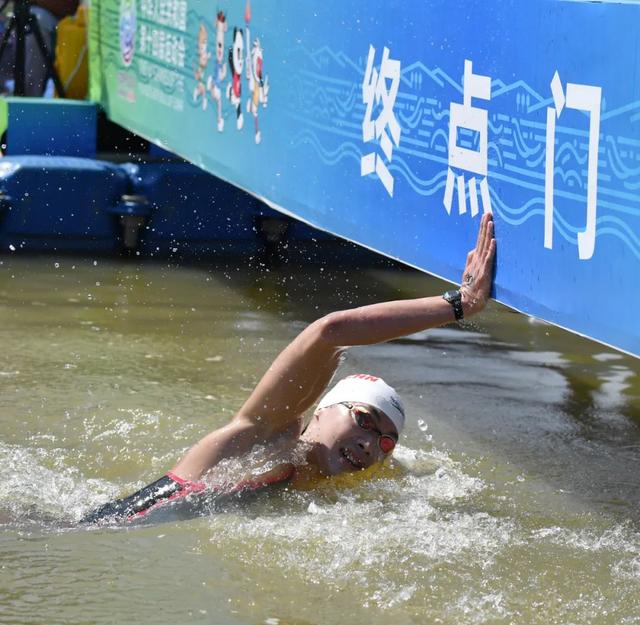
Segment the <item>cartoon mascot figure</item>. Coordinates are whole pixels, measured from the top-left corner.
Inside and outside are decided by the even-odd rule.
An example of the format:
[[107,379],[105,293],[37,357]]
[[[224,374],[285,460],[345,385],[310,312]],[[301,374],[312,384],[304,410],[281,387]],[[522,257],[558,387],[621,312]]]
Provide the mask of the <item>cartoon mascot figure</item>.
[[242,111],[241,86],[242,73],[244,64],[244,53],[243,30],[238,28],[234,28],[232,45],[229,51],[229,63],[231,70],[231,81],[227,86],[227,97],[230,101],[236,112],[238,130],[242,129],[244,121]]
[[260,103],[266,108],[269,89],[268,81],[268,77],[264,78],[263,73],[263,51],[259,39],[255,39],[247,64],[247,78],[249,85],[250,96],[247,102],[247,112],[253,115],[255,124],[255,141],[258,145],[261,140],[261,135],[258,122],[258,110]]
[[224,59],[224,40],[228,25],[226,21],[226,17],[224,11],[218,11],[215,24],[216,32],[216,65],[213,77],[209,76],[207,82],[207,89],[211,94],[213,101],[217,103],[217,127],[219,132],[223,132],[224,126],[224,120],[222,116],[222,84],[226,77],[227,69]]
[[197,102],[198,98],[202,97],[202,109],[206,111],[207,105],[207,98],[204,77],[206,67],[212,54],[208,50],[208,34],[205,26],[201,22],[198,35],[198,63],[195,70],[194,75],[196,82],[193,94],[193,101]]

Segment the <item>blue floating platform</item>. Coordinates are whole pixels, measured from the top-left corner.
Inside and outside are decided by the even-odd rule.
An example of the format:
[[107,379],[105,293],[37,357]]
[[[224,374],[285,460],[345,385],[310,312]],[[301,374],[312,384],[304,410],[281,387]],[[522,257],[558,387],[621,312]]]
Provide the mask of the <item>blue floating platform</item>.
[[[245,256],[283,254],[289,257],[304,254],[307,262],[323,260],[317,242],[331,238],[268,207],[259,200],[191,164],[184,162],[113,163],[90,158],[22,155],[0,158],[0,252],[65,252],[111,254],[125,252],[144,257],[173,257],[199,259],[240,254]],[[340,254],[350,254],[346,248]]]
[[260,244],[254,228],[254,215],[259,212],[259,205],[240,190],[218,179],[189,163],[175,162],[171,163],[150,163],[126,166],[133,182],[133,190],[137,196],[145,198],[152,210],[148,224],[141,232],[140,252],[144,255],[164,255],[178,252],[182,255],[197,256],[224,253],[255,252]]
[[6,128],[6,155],[32,155],[88,157],[96,157],[98,106],[91,102],[74,100],[9,97],[0,99],[0,128]]
[[131,188],[131,180],[126,170],[120,166],[106,162],[72,157],[20,156],[0,159],[0,246],[1,250],[46,251],[110,252],[118,250],[121,228],[117,219],[108,209],[118,204]]

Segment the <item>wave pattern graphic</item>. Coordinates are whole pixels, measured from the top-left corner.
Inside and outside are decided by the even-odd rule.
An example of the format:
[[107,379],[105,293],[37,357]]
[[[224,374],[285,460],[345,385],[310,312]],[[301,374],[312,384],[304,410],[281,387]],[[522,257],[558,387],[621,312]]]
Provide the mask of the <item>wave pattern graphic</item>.
[[[292,147],[311,146],[323,164],[327,166],[334,166],[346,159],[353,161],[359,166],[361,158],[364,154],[362,146],[350,141],[343,142],[333,149],[325,148],[317,134],[313,130],[304,129],[292,139]],[[490,185],[490,192],[493,210],[506,223],[513,226],[519,226],[535,218],[544,219],[544,199],[539,197],[532,198],[520,206],[515,207],[507,205],[497,192]],[[447,174],[446,167],[430,179],[422,179],[415,175],[403,158],[393,159],[389,168],[391,172],[399,174],[410,185],[414,192],[423,197],[439,195],[443,197]],[[597,219],[597,237],[614,236],[627,246],[636,258],[640,261],[640,237],[622,220],[612,215],[604,215]],[[577,246],[577,235],[583,228],[572,225],[563,216],[561,212],[556,211],[554,217],[554,232],[570,245]]]
[[304,130],[291,140],[291,144],[294,149],[305,144],[312,146],[323,164],[329,166],[334,166],[346,158],[351,158],[359,163],[362,156],[359,146],[351,142],[343,142],[334,150],[325,149],[315,133],[308,130]]
[[[325,148],[315,132],[305,129],[292,139],[292,147],[296,148],[304,144],[312,146],[323,165],[333,166],[345,159],[355,160],[359,165],[362,157],[365,153],[360,145],[350,142],[344,142],[332,150]],[[421,179],[413,173],[405,160],[399,157],[394,159],[389,171],[400,173],[418,195],[429,196],[444,188],[447,174],[445,170],[430,179]]]
[[[491,101],[474,101],[474,106],[488,110],[488,133],[489,183],[493,208],[509,225],[520,226],[531,219],[544,219],[544,184],[546,152],[546,109],[552,102],[550,93],[540,94],[523,80],[506,83],[493,76]],[[364,144],[360,138],[365,108],[361,95],[365,58],[349,59],[345,53],[325,48],[307,53],[311,70],[300,73],[292,83],[288,111],[307,127],[294,140],[294,146],[311,145],[324,165],[335,166],[344,158],[359,162],[362,155],[378,148],[375,144]],[[444,190],[447,167],[440,164],[447,159],[451,102],[462,103],[462,79],[449,77],[440,67],[429,68],[420,61],[407,64],[402,70],[402,79],[394,110],[402,129],[401,140],[388,167],[393,176],[397,175],[419,196],[432,196]],[[640,243],[636,234],[640,228],[640,137],[632,118],[640,106],[640,100],[603,112],[598,155],[598,197],[608,200],[598,207],[596,237],[614,236],[640,258]],[[573,116],[564,115],[556,121],[554,173],[554,196],[559,205],[571,200],[579,202],[581,212],[586,203],[589,127],[589,117],[575,111]],[[572,225],[556,210],[554,227],[560,237],[575,246],[578,228]],[[515,207],[507,205],[495,190],[509,188],[505,197],[520,199]],[[615,132],[620,127],[629,129],[626,136]],[[500,184],[492,184],[493,176]]]

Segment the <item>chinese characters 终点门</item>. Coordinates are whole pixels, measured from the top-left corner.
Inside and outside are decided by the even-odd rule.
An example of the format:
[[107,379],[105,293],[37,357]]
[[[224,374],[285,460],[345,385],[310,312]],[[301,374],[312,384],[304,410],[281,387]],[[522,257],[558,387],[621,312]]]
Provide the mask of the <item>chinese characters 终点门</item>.
[[[471,60],[464,61],[463,104],[452,102],[450,106],[450,116],[448,162],[448,168],[444,199],[446,211],[451,214],[454,184],[454,176],[453,167],[481,176],[480,189],[484,213],[491,212],[491,204],[487,176],[488,150],[488,114],[486,110],[472,106],[471,102],[472,98],[491,100],[491,82],[490,77],[474,74]],[[459,174],[455,178],[460,215],[466,213],[467,209],[464,174]],[[478,214],[478,201],[475,175],[469,179],[469,200],[472,217]],[[461,129],[477,134],[477,148],[460,146],[458,134]]]
[[[365,117],[362,124],[363,140],[366,143],[377,139],[389,164],[392,159],[394,144],[399,147],[401,130],[393,110],[398,91],[400,79],[400,61],[389,59],[389,48],[384,48],[379,72],[373,66],[375,54],[375,48],[370,46],[362,88],[363,103],[366,104]],[[374,151],[361,157],[361,176],[366,176],[375,172],[388,192],[389,196],[393,196],[394,180],[383,158]],[[381,109],[377,117],[373,119],[374,107],[378,108],[381,104]]]
[[545,196],[544,247],[552,250],[553,242],[554,199],[554,171],[556,122],[565,107],[589,113],[589,131],[587,177],[587,213],[585,230],[578,232],[578,255],[581,260],[589,260],[593,255],[595,246],[596,226],[597,178],[601,104],[601,87],[571,83],[567,83],[565,92],[557,70],[551,82],[551,88],[554,106],[547,108],[545,180]]

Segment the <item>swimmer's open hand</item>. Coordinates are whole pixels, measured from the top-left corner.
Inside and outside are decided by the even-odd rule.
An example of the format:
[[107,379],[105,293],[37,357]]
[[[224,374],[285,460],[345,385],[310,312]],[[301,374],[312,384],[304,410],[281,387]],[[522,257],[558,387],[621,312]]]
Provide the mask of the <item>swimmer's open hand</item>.
[[465,318],[483,310],[490,295],[493,277],[493,268],[496,246],[493,229],[493,219],[491,213],[487,213],[482,216],[476,247],[468,254],[461,285],[462,302]]

